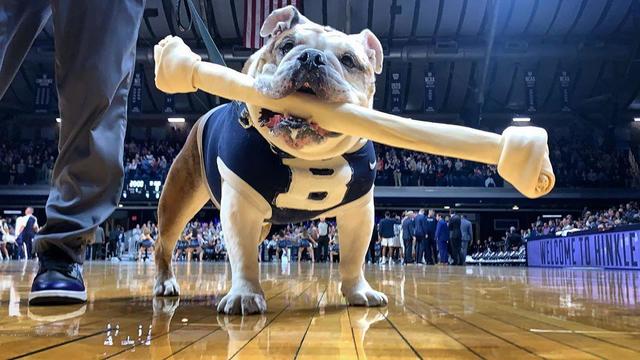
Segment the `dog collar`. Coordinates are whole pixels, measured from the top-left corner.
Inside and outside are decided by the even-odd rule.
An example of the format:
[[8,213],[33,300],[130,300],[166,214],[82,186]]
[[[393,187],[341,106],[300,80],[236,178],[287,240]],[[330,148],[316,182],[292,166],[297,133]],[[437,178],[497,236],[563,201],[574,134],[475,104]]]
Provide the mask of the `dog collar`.
[[[239,123],[243,129],[248,130],[253,127],[250,119],[250,115],[247,107],[245,103],[238,101],[234,101],[232,102],[238,115],[237,119]],[[294,158],[293,156],[281,150],[274,145],[267,139],[265,138],[269,145],[272,152],[281,158]]]

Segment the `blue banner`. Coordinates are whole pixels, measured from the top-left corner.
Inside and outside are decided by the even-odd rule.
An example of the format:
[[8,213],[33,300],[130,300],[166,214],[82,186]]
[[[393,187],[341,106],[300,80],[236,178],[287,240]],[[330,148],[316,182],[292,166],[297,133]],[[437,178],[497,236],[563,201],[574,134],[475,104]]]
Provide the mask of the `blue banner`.
[[435,93],[436,79],[432,71],[427,70],[424,77],[425,95],[425,103],[424,112],[435,112]]
[[36,84],[34,105],[34,109],[36,113],[48,113],[50,109],[53,92],[53,78],[44,73],[39,77],[35,80]]
[[175,113],[175,98],[174,94],[165,94],[165,105],[164,103],[163,113]]
[[571,235],[564,237],[558,237],[538,239],[533,239],[527,242],[527,261],[529,266],[544,267],[590,267],[640,270],[640,229],[605,232]]
[[391,81],[390,85],[391,91],[391,113],[399,113],[402,111],[401,98],[401,90],[402,86],[401,81],[401,77],[400,73],[395,72],[391,74]]
[[142,113],[142,92],[143,72],[140,70],[136,70],[134,74],[130,92],[130,97],[128,107],[131,113]]
[[537,105],[536,82],[536,77],[533,71],[527,71],[525,75],[526,96],[527,98],[526,102],[527,104],[527,112],[536,112]]
[[570,74],[566,71],[561,71],[559,78],[560,87],[561,91],[562,99],[562,103],[563,105],[561,111],[570,113],[571,109],[569,105],[569,91],[571,79]]

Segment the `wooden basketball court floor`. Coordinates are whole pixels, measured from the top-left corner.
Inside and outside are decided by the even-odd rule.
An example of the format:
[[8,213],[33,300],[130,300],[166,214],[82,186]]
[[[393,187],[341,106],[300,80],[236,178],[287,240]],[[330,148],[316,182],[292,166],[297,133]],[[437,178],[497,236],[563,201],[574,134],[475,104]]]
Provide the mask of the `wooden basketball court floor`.
[[365,274],[374,287],[383,290],[389,296],[389,306],[382,308],[347,307],[339,293],[338,267],[325,264],[262,264],[261,269],[262,284],[268,299],[268,312],[261,316],[223,316],[215,313],[215,305],[230,285],[229,266],[221,263],[179,263],[176,268],[182,292],[180,299],[152,298],[153,264],[96,262],[85,263],[84,272],[90,299],[84,306],[28,307],[27,300],[29,287],[36,270],[35,262],[2,262],[0,266],[0,358],[18,357],[56,359],[138,358],[142,359],[191,358],[278,359],[307,358],[330,359],[396,359],[413,358],[436,359],[526,359],[541,358],[564,359],[602,358],[617,359],[640,359],[640,272],[625,271],[577,270],[494,267],[435,267],[388,265],[368,265]]

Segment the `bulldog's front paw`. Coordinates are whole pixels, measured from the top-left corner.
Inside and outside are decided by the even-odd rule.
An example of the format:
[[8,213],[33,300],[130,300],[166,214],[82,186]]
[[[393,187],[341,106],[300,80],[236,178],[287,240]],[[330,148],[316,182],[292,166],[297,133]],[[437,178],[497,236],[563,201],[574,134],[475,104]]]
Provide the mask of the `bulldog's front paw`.
[[388,302],[387,296],[384,293],[373,290],[365,279],[360,279],[353,282],[343,282],[341,288],[342,293],[345,297],[349,305],[356,306],[366,306],[370,307],[385,306]]
[[160,276],[160,275],[156,277],[153,293],[158,296],[179,296],[180,289],[176,279],[174,275],[168,276]]
[[246,315],[266,312],[267,306],[265,298],[259,286],[254,286],[248,283],[241,285],[233,285],[230,291],[220,301],[217,307],[217,312],[233,315]]

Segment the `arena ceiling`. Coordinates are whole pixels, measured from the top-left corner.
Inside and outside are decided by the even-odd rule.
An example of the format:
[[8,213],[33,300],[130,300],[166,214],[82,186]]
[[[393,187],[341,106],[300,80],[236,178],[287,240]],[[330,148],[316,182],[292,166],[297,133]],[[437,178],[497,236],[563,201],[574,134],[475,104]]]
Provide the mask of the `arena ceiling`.
[[[344,31],[356,32],[367,27],[379,36],[385,49],[384,72],[379,76],[375,107],[387,111],[393,109],[417,117],[428,115],[474,122],[483,114],[502,114],[506,116],[529,113],[533,104],[536,116],[564,113],[577,115],[600,114],[602,119],[629,119],[640,112],[640,0],[312,0],[305,0],[303,11],[308,18]],[[185,33],[178,32],[169,1],[148,0],[138,43],[138,71],[142,73],[141,117],[163,114],[165,96],[153,87],[152,46],[164,36],[179,33],[198,52],[205,55],[204,47],[192,30]],[[53,72],[53,51],[52,25],[48,24],[37,40],[10,89],[0,103],[0,112],[8,116],[33,114],[37,78]],[[228,65],[239,70],[251,51],[241,47],[244,19],[244,1],[222,0],[196,0],[215,40],[222,49]],[[220,100],[202,93],[175,96],[175,112],[191,116],[203,113]],[[55,99],[42,117],[56,113]],[[391,83],[399,84],[400,94],[392,94]],[[428,92],[433,94],[431,101],[424,95]],[[424,81],[431,74],[433,82]]]

